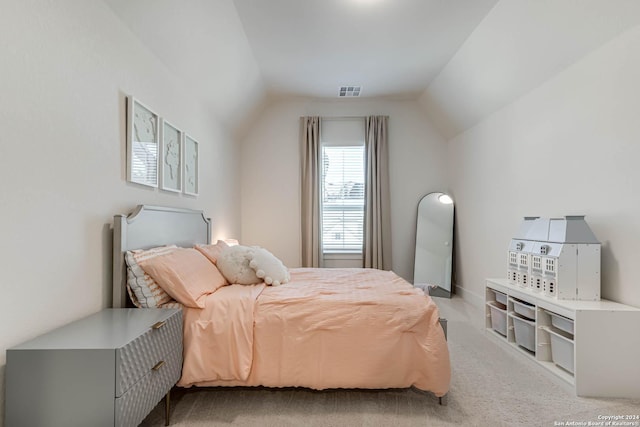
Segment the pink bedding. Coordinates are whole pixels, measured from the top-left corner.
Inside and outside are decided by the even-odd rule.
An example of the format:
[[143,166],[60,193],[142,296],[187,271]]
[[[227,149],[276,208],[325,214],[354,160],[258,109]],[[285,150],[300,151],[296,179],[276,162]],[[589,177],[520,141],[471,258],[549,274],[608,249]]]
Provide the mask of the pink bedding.
[[450,365],[447,345],[438,320],[438,309],[431,299],[392,272],[369,269],[291,269],[291,283],[278,287],[229,285],[207,296],[205,309],[184,308],[184,363],[180,386],[267,386],[271,387],[300,386],[316,389],[337,388],[402,388],[412,386],[434,392],[438,397],[447,394],[450,381]]

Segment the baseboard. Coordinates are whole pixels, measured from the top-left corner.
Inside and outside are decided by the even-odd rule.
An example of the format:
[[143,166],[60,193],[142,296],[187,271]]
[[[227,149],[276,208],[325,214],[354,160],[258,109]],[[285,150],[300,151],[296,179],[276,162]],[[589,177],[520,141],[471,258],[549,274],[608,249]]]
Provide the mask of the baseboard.
[[484,296],[481,296],[458,285],[456,285],[455,292],[458,295],[464,300],[477,308],[484,308],[485,300]]

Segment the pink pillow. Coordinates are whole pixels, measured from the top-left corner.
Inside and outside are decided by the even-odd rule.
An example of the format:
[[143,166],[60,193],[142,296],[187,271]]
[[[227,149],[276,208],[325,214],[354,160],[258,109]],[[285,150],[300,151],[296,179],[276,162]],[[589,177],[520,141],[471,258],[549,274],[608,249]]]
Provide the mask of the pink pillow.
[[217,265],[217,261],[220,255],[223,250],[229,247],[227,243],[223,240],[219,240],[213,245],[196,245],[195,248],[204,255],[212,262]]
[[201,253],[194,249],[179,248],[167,254],[148,259],[142,260],[139,263],[143,270],[150,276],[172,297],[180,303],[188,307],[205,308],[205,297],[228,283],[216,267],[204,257]]

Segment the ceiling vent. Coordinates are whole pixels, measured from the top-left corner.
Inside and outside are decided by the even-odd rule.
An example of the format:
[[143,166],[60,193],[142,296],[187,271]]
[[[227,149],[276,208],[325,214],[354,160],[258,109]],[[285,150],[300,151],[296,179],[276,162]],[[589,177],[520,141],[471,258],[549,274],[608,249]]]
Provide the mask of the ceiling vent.
[[360,95],[361,90],[361,86],[341,86],[339,92],[339,97],[359,97]]

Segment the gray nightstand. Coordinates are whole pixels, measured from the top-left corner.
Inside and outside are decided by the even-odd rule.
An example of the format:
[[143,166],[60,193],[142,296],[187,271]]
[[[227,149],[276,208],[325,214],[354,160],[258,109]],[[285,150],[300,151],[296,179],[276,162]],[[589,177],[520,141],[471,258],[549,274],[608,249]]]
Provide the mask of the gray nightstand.
[[7,350],[6,383],[6,427],[137,426],[165,395],[167,404],[166,420],[168,426],[169,414],[169,393],[180,377],[182,365],[182,312],[178,309],[107,309]]

